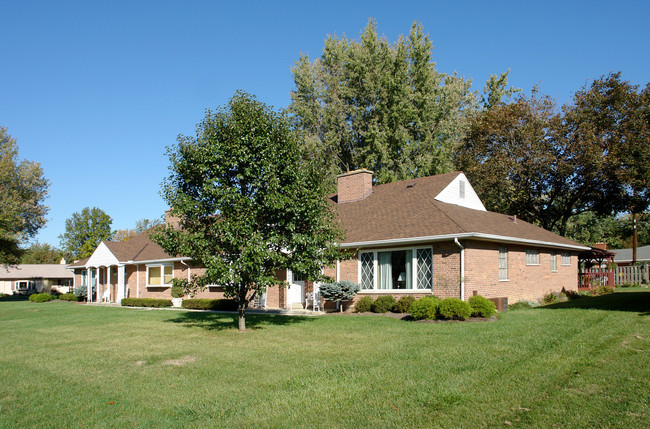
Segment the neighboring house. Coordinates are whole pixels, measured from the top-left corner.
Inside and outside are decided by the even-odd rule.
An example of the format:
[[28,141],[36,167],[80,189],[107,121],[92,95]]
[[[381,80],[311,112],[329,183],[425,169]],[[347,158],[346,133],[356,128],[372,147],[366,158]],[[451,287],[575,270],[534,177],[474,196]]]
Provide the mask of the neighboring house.
[[14,266],[6,267],[0,266],[0,293],[11,295],[14,294],[28,294],[39,292],[54,290],[64,293],[68,292],[72,284],[73,276],[64,264],[21,264]]
[[[618,266],[627,266],[632,264],[632,256],[633,252],[631,248],[626,249],[614,249],[608,250],[615,254],[614,261]],[[645,246],[637,247],[637,256],[636,261],[639,263],[646,263],[650,262],[650,245]]]
[[[324,269],[325,274],[337,280],[350,280],[361,285],[359,296],[391,294],[397,298],[404,295],[470,298],[475,293],[489,298],[506,297],[511,303],[524,299],[537,299],[550,291],[577,290],[578,252],[589,248],[511,216],[486,211],[482,203],[463,173],[457,172],[372,186],[372,171],[358,170],[338,176],[338,193],[330,197],[338,212],[338,218],[346,232],[346,237],[340,246],[353,252],[353,258]],[[75,284],[98,284],[93,300],[119,301],[123,296],[170,298],[171,278],[187,278],[202,268],[192,266],[190,258],[172,258],[143,233],[125,242],[102,242],[88,260],[80,261],[69,266],[75,273]],[[271,287],[260,302],[267,308],[294,308],[303,306],[306,294],[318,289],[318,285],[297,277],[288,270],[280,270],[277,281],[287,283],[287,288]],[[223,289],[214,286],[196,297],[223,297]]]

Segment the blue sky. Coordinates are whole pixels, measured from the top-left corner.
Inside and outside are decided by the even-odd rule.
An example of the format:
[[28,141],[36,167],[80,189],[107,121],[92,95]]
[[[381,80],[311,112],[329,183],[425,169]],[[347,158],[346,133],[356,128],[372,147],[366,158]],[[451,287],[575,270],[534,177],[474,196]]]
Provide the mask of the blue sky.
[[0,122],[17,141],[21,158],[40,162],[50,183],[48,224],[35,239],[58,246],[66,218],[88,206],[101,208],[113,218],[113,229],[133,228],[138,219],[160,217],[167,208],[159,193],[162,180],[168,175],[166,147],[174,144],[178,134],[193,134],[206,109],[224,105],[238,88],[277,108],[287,107],[293,83],[290,68],[301,52],[319,57],[326,35],[335,34],[356,38],[371,16],[377,21],[378,31],[393,42],[417,20],[435,43],[433,56],[440,72],[456,72],[474,80],[474,89],[481,90],[488,75],[510,70],[510,83],[527,91],[535,84],[562,103],[587,82],[611,71],[622,71],[624,79],[645,86],[650,68],[650,1],[399,1],[337,1],[319,2],[277,1],[241,1],[229,3],[212,1],[21,1],[0,3],[0,45],[3,65],[0,69]]

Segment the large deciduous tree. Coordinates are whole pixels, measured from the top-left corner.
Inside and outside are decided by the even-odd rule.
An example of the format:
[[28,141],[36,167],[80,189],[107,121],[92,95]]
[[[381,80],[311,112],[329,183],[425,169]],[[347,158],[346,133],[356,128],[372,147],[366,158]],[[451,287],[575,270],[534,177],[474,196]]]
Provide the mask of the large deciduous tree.
[[334,209],[328,204],[324,184],[313,165],[301,162],[297,136],[292,131],[287,119],[246,93],[237,92],[225,107],[215,112],[208,111],[197,129],[196,137],[180,136],[176,145],[168,149],[170,160],[170,175],[163,184],[162,195],[171,207],[171,215],[179,218],[179,229],[168,225],[152,236],[169,254],[191,257],[197,265],[205,267],[204,275],[193,275],[191,281],[184,280],[184,286],[189,293],[210,284],[223,286],[227,296],[238,302],[239,330],[245,331],[245,311],[251,301],[268,287],[279,283],[276,276],[277,270],[287,268],[315,281],[321,277],[321,269],[341,257],[338,243],[342,237],[340,229],[333,225]]
[[22,253],[20,244],[35,236],[37,232],[46,222],[48,207],[43,204],[48,193],[49,181],[43,177],[43,171],[39,163],[25,160],[18,161],[18,147],[16,141],[7,132],[6,128],[0,126],[0,264],[7,265],[19,263]]
[[[432,42],[420,26],[414,23],[407,37],[401,36],[395,44],[391,44],[377,33],[375,21],[370,20],[358,41],[330,35],[326,40],[321,57],[311,61],[307,55],[301,55],[292,70],[295,84],[289,109],[296,127],[303,134],[305,157],[321,165],[331,179],[342,172],[359,168],[374,169],[376,182],[380,183],[447,172],[453,170],[453,152],[464,137],[469,119],[480,109],[476,93],[471,91],[471,81],[455,74],[451,75],[438,72],[432,60]],[[510,94],[504,83],[506,73],[500,78],[494,77],[492,103]]]
[[21,264],[58,264],[64,256],[63,252],[55,247],[47,243],[35,243],[26,249],[22,257]]
[[86,207],[80,212],[76,212],[69,218],[65,222],[65,232],[59,236],[60,242],[64,252],[74,259],[78,259],[89,257],[103,240],[109,240],[115,233],[111,230],[112,218],[102,210],[96,207]]
[[496,105],[484,110],[473,121],[462,148],[456,155],[457,166],[467,174],[489,210],[516,214],[529,221],[565,235],[570,217],[585,212],[591,212],[600,217],[623,211],[644,211],[650,201],[648,186],[650,179],[650,141],[649,86],[640,92],[638,87],[620,80],[620,74],[610,74],[596,80],[576,93],[572,103],[557,109],[553,100],[534,91],[530,97],[521,96],[513,103]]

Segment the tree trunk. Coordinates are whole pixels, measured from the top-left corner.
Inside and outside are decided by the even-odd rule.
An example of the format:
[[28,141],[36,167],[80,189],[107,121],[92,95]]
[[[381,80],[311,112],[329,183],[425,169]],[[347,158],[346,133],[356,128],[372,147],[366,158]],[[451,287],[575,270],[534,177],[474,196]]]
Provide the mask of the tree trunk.
[[240,332],[245,332],[246,330],[245,317],[245,309],[244,305],[241,303],[239,304],[238,313],[238,327]]

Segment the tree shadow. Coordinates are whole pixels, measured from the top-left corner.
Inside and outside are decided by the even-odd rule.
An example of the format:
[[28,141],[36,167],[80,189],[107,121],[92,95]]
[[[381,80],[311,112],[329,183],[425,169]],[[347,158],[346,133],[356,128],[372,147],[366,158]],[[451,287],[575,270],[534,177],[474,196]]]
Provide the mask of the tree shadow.
[[595,297],[584,297],[564,302],[557,303],[539,307],[539,309],[549,310],[573,308],[585,309],[589,309],[636,312],[642,315],[650,315],[650,291],[636,291],[634,292],[619,292],[612,294]]
[[[167,322],[182,324],[191,327],[198,327],[210,331],[220,331],[238,329],[238,314],[234,313],[200,312],[186,312],[180,314],[176,317],[168,319]],[[283,326],[292,325],[300,323],[312,322],[315,318],[306,316],[295,316],[253,313],[254,314],[246,314],[246,330],[257,330],[262,329],[266,326],[275,325]]]

